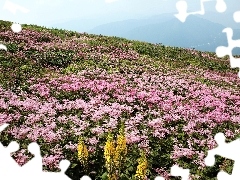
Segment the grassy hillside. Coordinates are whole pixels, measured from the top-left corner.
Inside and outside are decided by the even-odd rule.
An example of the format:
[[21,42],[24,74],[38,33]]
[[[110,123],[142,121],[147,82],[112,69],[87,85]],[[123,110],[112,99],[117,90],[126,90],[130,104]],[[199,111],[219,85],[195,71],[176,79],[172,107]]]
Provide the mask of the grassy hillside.
[[[189,68],[193,70],[197,68],[208,70],[220,73],[236,73],[237,69],[231,69],[227,57],[224,59],[217,58],[216,54],[174,47],[170,47],[136,41],[130,41],[124,38],[100,36],[89,34],[83,34],[75,32],[55,29],[46,29],[42,27],[36,26],[23,25],[23,32],[15,34],[10,30],[11,22],[1,21],[1,34],[0,39],[3,44],[7,45],[8,52],[1,50],[1,66],[2,72],[1,83],[11,85],[12,81],[22,82],[23,78],[27,79],[34,75],[44,74],[50,71],[55,72],[66,73],[69,68],[77,66],[76,71],[88,68],[103,68],[110,72],[115,71],[121,72],[123,68],[126,74],[130,71],[141,73],[146,70],[150,71],[154,71],[163,66],[172,69],[184,69]],[[29,70],[27,74],[24,73],[24,68]],[[15,77],[21,75],[23,72],[23,77]]]
[[[23,25],[23,30],[16,34],[11,31],[11,22],[0,21],[0,43],[5,44],[9,51],[0,50],[0,123],[9,122],[10,126],[5,131],[1,132],[0,141],[6,146],[13,140],[19,142],[22,149],[13,155],[19,164],[24,164],[32,157],[26,150],[28,144],[33,141],[37,141],[41,148],[45,170],[57,171],[60,159],[66,158],[72,162],[67,174],[74,180],[85,174],[90,174],[92,179],[106,179],[107,168],[104,159],[104,147],[110,132],[116,137],[121,125],[125,128],[124,135],[127,145],[127,153],[125,161],[121,166],[121,179],[133,179],[138,167],[138,160],[141,150],[146,154],[148,165],[148,178],[153,179],[158,175],[173,179],[178,178],[169,177],[170,167],[176,163],[183,168],[190,168],[193,180],[199,176],[204,179],[213,179],[221,168],[230,173],[233,162],[226,159],[218,157],[216,165],[212,167],[205,167],[203,163],[207,150],[216,146],[214,135],[218,132],[224,132],[229,142],[239,136],[240,98],[239,93],[240,81],[237,75],[237,69],[231,69],[228,57],[221,59],[213,53],[147,43],[120,38],[94,35],[56,29],[48,29],[33,25]],[[83,138],[89,152],[88,157],[88,169],[78,158],[78,152],[77,148],[79,137]]]

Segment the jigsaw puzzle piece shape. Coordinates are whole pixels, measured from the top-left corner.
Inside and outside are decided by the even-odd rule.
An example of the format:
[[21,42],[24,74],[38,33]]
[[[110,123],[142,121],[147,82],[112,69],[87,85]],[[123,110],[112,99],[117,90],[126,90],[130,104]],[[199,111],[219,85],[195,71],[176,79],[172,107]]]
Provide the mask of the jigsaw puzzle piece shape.
[[0,45],[0,49],[2,49],[6,51],[7,51],[7,47],[5,45],[1,44]]
[[71,163],[67,160],[62,160],[59,165],[59,166],[61,170],[61,172],[42,172],[42,176],[41,174],[42,180],[43,178],[47,179],[51,179],[66,180],[71,180],[65,173],[68,168],[70,164]]
[[61,174],[64,175],[65,175],[67,178],[65,178],[67,180],[67,179],[68,178],[69,179],[71,179],[67,177],[65,174],[66,171],[70,165],[70,161],[66,160],[61,160],[59,166],[61,170]]
[[217,179],[220,180],[227,180],[225,179],[231,180],[231,175],[230,175],[223,171],[220,171],[217,176]]
[[[175,165],[173,167],[172,165],[170,172],[171,170],[170,174],[173,176],[179,176],[183,179],[181,180],[187,180],[189,179],[190,171],[189,169],[185,169],[178,167],[180,166]],[[153,180],[164,180],[166,179],[160,176],[158,176]]]
[[220,171],[217,176],[217,179],[220,180],[239,180],[239,175],[230,175],[227,173],[223,171]]
[[[62,160],[59,165],[61,170],[61,172],[43,172],[42,169],[42,163],[37,162],[36,159],[35,160],[34,162],[33,160],[31,164],[30,161],[27,167],[26,165],[24,170],[23,170],[18,174],[19,178],[20,179],[29,180],[38,179],[51,180],[55,179],[62,180],[71,180],[65,173],[70,164],[71,163],[67,160]],[[29,145],[29,150],[31,150],[31,153],[38,155],[39,150],[39,146],[37,144],[33,143]],[[37,158],[37,161],[39,157],[35,157],[32,159],[36,158]],[[41,164],[41,168],[40,166]]]
[[85,175],[81,178],[79,179],[81,180],[92,180],[89,176]]
[[227,6],[224,0],[217,0],[217,2],[215,8],[219,13],[222,13],[226,11],[227,7]]
[[[16,151],[19,150],[19,146],[17,142],[13,141],[6,147],[3,146],[1,142],[0,143],[0,173],[2,176],[3,177],[7,177],[11,175],[12,173],[12,171],[17,171],[20,167],[16,162],[10,155],[11,153]],[[10,124],[5,123],[0,126],[0,132],[1,132]]]
[[4,129],[8,128],[6,127],[10,125],[6,123],[5,123],[1,125],[0,127],[0,131],[1,133]]
[[[28,151],[34,155],[34,157],[27,163],[22,166],[22,167],[18,165],[19,167],[18,171],[17,172],[17,178],[19,179],[30,180],[35,179],[41,177],[42,171],[42,159],[40,151],[40,148],[38,144],[34,142],[33,142],[28,145]],[[13,173],[14,171],[10,168]],[[14,176],[14,173],[13,175],[10,176]],[[17,164],[16,161],[15,163]],[[16,177],[16,174],[15,175]]]
[[[199,11],[191,12],[187,13],[188,6],[187,2],[183,0],[179,0],[176,4],[176,8],[178,12],[178,14],[175,14],[175,17],[179,19],[181,22],[185,22],[187,17],[190,15],[198,14],[203,15],[205,12],[204,6],[204,2],[210,1],[212,0],[200,0],[201,8]],[[227,7],[225,1],[223,0],[216,0],[216,5],[215,7],[217,11],[221,13],[226,11]]]
[[236,11],[233,15],[233,18],[235,22],[240,23],[240,11]]
[[33,142],[28,145],[28,150],[30,153],[34,155],[34,156],[29,162],[25,164],[21,167],[23,173],[24,172],[32,172],[32,174],[37,174],[42,173],[42,159],[39,145],[35,142]]
[[214,166],[215,162],[215,152],[214,154],[211,150],[207,152],[209,153],[208,154],[206,158],[204,159],[206,167],[207,166]]
[[215,139],[218,145],[217,147],[213,149],[208,151],[208,154],[206,158],[205,159],[205,164],[208,166],[213,166],[215,162],[215,155],[218,155],[223,157],[234,161],[234,167],[233,165],[232,175],[228,175],[227,173],[223,172],[219,172],[219,175],[218,175],[220,179],[225,179],[227,176],[227,179],[230,179],[240,177],[240,170],[239,172],[240,166],[240,159],[239,155],[240,145],[240,139],[237,139],[231,142],[227,143],[225,141],[225,137],[223,133],[219,133],[215,135]]
[[223,133],[219,133],[215,135],[215,141],[216,141],[218,145],[217,147],[213,149],[208,151],[208,155],[205,159],[205,164],[209,166],[213,166],[210,164],[214,163],[213,160],[215,155],[219,155],[226,158],[233,160],[234,160],[239,156],[236,156],[236,152],[237,154],[240,148],[240,140],[238,139],[229,143],[226,143],[225,141],[225,137]]
[[217,56],[221,58],[227,55],[231,54],[230,49],[230,48],[224,46],[220,46],[216,48],[216,52]]
[[178,167],[180,166],[175,165],[171,167],[171,175],[174,176],[181,176],[182,180],[188,180],[190,174],[190,170],[189,169],[185,169]]
[[22,12],[23,13],[28,13],[29,11],[29,10],[17,4],[11,2],[7,0],[7,2],[6,0],[3,8],[8,10],[13,13],[16,14],[16,10],[17,12],[18,10]]
[[160,176],[158,176],[153,180],[164,180],[166,179]]
[[187,10],[187,2],[182,0],[181,0],[176,3],[176,7],[178,11],[178,14],[175,14],[175,17],[179,19],[181,22],[185,22],[186,19],[188,15]]
[[[226,33],[227,37],[228,45],[228,47],[220,46],[216,48],[216,51],[215,51],[218,57],[223,57],[227,55],[229,56],[230,60],[230,66],[233,68],[240,68],[240,58],[234,58],[232,54],[232,50],[237,47],[240,48],[240,39],[236,40],[234,40],[232,39],[233,35],[233,30],[230,28],[224,28],[222,32]],[[240,76],[240,71],[238,74],[239,78]]]
[[19,145],[16,141],[12,141],[7,147],[4,147],[0,142],[0,173],[2,177],[7,177],[11,179],[10,177],[14,176],[13,172],[18,173],[21,171],[20,167],[16,161],[10,156],[10,154],[18,150],[19,150]]

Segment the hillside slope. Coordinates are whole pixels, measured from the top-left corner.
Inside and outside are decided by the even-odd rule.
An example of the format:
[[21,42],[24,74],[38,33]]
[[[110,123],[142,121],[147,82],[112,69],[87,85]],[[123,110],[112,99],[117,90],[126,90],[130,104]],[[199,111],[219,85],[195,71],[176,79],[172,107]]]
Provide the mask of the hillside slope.
[[[216,54],[180,48],[148,43],[137,41],[133,41],[122,38],[95,35],[55,29],[47,29],[42,27],[29,25],[23,25],[23,31],[18,34],[12,32],[10,28],[11,24],[10,22],[1,21],[0,26],[0,42],[8,46],[8,52],[1,50],[1,78],[2,83],[7,81],[8,86],[17,79],[24,79],[34,74],[39,75],[44,72],[48,72],[49,68],[61,72],[72,63],[76,63],[80,65],[79,70],[84,69],[86,64],[90,68],[97,67],[119,71],[124,68],[124,72],[133,71],[139,72],[140,71],[156,69],[160,66],[167,66],[173,68],[183,68],[192,67],[223,72],[237,72],[237,69],[231,69],[227,57],[225,59],[217,58]],[[29,70],[28,74],[23,74],[18,78],[15,76],[20,76],[23,67],[25,67]],[[144,64],[146,65],[144,69],[138,70]],[[179,43],[181,43],[181,36],[179,39]],[[9,75],[12,73],[11,78]],[[114,63],[116,61],[119,63]]]
[[[16,34],[11,31],[11,22],[0,21],[0,41],[7,46],[8,52],[0,50],[0,125],[5,122],[10,124],[5,131],[0,132],[0,141],[5,147],[12,141],[17,141],[22,149],[12,154],[16,162],[22,165],[28,162],[33,156],[26,149],[32,141],[39,143],[43,160],[43,169],[49,171],[58,171],[60,160],[67,159],[72,163],[66,173],[72,180],[79,180],[83,175],[87,175],[96,180],[104,180],[109,172],[109,160],[106,148],[117,149],[114,154],[114,167],[120,169],[122,179],[133,180],[139,165],[137,160],[140,154],[146,155],[144,161],[147,162],[148,178],[153,179],[158,175],[169,178],[172,165],[177,164],[182,167],[191,169],[191,176],[196,175],[204,179],[213,179],[222,168],[229,173],[231,163],[225,159],[219,159],[217,164],[209,168],[204,166],[204,158],[208,149],[215,147],[214,135],[219,132],[225,132],[229,142],[239,137],[240,98],[239,94],[240,80],[237,76],[237,69],[231,69],[227,57],[220,59],[215,54],[180,48],[127,40],[122,38],[93,35],[29,25],[23,25],[23,30]],[[121,148],[115,148],[109,136],[118,137],[118,144]],[[85,147],[83,152],[81,147]]]

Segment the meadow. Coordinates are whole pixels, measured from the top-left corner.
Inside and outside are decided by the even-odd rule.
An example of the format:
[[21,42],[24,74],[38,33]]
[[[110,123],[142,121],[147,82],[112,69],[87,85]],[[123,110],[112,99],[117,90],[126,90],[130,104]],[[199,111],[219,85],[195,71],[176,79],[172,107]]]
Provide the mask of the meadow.
[[[217,163],[212,167],[205,167],[204,160],[208,150],[217,146],[213,136],[219,132],[224,132],[228,142],[239,138],[240,106],[240,79],[237,75],[237,69],[231,69],[228,57],[218,58],[215,53],[203,52],[192,49],[186,49],[130,40],[114,37],[101,36],[57,29],[49,29],[33,25],[22,25],[23,29],[20,33],[13,33],[10,27],[12,22],[0,21],[0,42],[8,47],[8,51],[0,50],[0,124],[9,122],[10,126],[5,131],[1,132],[0,141],[6,146],[15,139],[21,146],[21,150],[12,155],[21,166],[33,157],[27,151],[27,147],[30,142],[35,141],[40,145],[43,158],[44,171],[58,171],[58,164],[61,159],[67,159],[71,161],[71,166],[66,173],[71,179],[76,180],[86,174],[93,179],[108,179],[109,168],[105,160],[107,143],[110,149],[109,153],[114,155],[113,138],[122,137],[117,143],[123,148],[121,152],[125,158],[119,166],[118,177],[113,177],[109,179],[146,179],[154,179],[158,174],[168,179],[181,179],[170,175],[170,168],[176,164],[181,167],[190,169],[191,179],[216,179],[217,174],[221,169],[231,173],[233,161],[217,156]],[[135,177],[136,171],[140,172],[138,163],[142,164],[144,177]],[[113,161],[109,164],[115,166],[117,162]],[[146,159],[138,162],[140,156]]]

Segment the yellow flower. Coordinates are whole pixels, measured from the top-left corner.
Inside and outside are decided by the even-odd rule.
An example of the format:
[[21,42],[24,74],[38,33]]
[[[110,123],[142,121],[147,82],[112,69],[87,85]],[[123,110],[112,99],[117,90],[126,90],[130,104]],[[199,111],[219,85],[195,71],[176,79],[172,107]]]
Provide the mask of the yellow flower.
[[115,156],[114,161],[115,161],[115,165],[119,168],[119,165],[120,167],[121,163],[124,163],[125,158],[127,154],[127,151],[126,138],[124,134],[124,128],[123,128],[121,129],[120,130],[120,135],[118,135],[117,140],[117,144]]
[[104,154],[106,166],[108,172],[108,176],[109,180],[116,180],[119,178],[119,174],[121,171],[121,167],[124,162],[127,152],[126,139],[124,133],[124,127],[123,125],[120,129],[119,134],[117,137],[117,147],[115,147],[115,142],[111,133],[108,134],[107,141],[104,148]]
[[141,158],[138,160],[139,164],[137,167],[136,176],[135,174],[136,179],[141,180],[145,179],[147,172],[147,161],[146,157],[144,153],[141,153]]
[[106,144],[104,148],[104,157],[106,161],[106,167],[109,173],[112,173],[113,169],[113,160],[115,152],[115,150],[113,138],[112,134],[109,133]]
[[78,158],[81,163],[85,166],[87,164],[88,158],[88,151],[86,145],[84,143],[83,139],[80,139],[78,145]]
[[117,174],[108,174],[108,179],[111,180],[118,180],[117,176],[115,175]]

